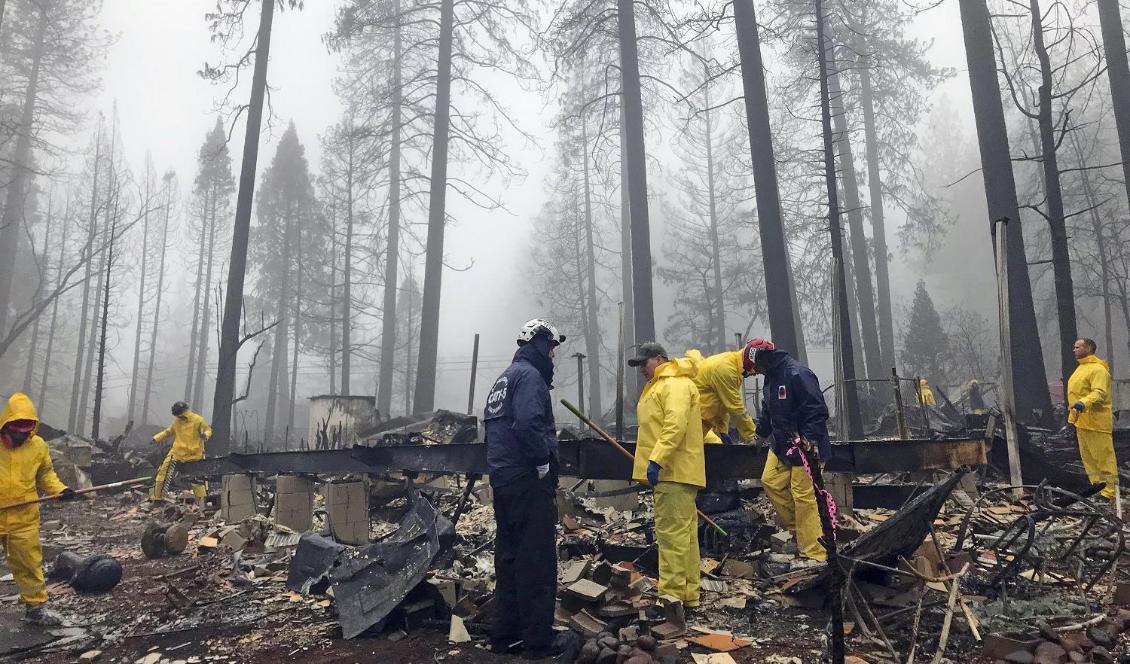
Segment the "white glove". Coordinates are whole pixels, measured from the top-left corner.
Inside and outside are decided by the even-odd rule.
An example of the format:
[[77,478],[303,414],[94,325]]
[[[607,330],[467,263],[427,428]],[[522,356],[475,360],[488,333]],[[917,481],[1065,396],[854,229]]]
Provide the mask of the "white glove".
[[546,464],[537,466],[536,468],[538,479],[543,479],[547,476],[550,467],[548,463]]

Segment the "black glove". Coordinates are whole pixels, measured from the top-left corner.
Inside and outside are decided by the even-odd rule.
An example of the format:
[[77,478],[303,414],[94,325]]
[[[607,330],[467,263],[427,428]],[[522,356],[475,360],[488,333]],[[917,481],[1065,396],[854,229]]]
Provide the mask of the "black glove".
[[58,495],[58,499],[62,501],[67,501],[76,499],[79,495],[71,488],[66,486]]
[[718,435],[724,445],[732,445],[734,442],[733,438],[727,433],[718,433]]

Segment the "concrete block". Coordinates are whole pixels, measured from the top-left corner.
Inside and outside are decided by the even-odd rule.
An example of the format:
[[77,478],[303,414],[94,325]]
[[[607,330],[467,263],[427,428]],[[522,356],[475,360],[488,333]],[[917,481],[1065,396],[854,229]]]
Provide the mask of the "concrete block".
[[289,476],[279,476],[276,483],[275,506],[275,522],[300,533],[311,529],[313,521],[314,483],[309,479],[303,477]]
[[369,542],[369,502],[368,481],[333,482],[323,485],[327,514],[327,520],[331,533],[336,540],[345,544],[360,545]]
[[255,493],[256,485],[254,477],[250,475],[227,475],[222,478],[221,493],[221,518],[228,523],[238,523],[257,514]]

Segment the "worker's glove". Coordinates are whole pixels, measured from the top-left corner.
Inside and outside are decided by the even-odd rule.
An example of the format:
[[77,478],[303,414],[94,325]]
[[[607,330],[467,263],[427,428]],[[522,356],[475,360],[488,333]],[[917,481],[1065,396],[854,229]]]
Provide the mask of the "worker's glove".
[[549,472],[550,466],[547,462],[546,464],[540,465],[536,467],[537,476],[539,480],[545,478]]
[[809,456],[811,460],[819,460],[819,446],[815,444],[807,438],[801,437],[799,440],[799,445]]
[[1080,413],[1084,412],[1086,407],[1082,401],[1077,401],[1073,404],[1072,408]]
[[718,435],[724,445],[732,445],[734,442],[733,438],[727,433],[719,433]]
[[648,482],[652,487],[657,486],[660,480],[659,478],[661,469],[660,465],[654,461],[649,461],[646,472]]
[[58,499],[62,501],[67,501],[76,499],[79,495],[71,488],[66,486],[58,495]]

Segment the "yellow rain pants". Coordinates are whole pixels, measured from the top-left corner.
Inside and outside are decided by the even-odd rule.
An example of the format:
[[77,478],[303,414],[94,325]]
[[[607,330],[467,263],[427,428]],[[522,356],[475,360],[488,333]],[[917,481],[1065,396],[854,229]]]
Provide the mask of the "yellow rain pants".
[[[203,453],[195,459],[177,459],[171,449],[164,459],[157,472],[151,494],[150,499],[154,501],[161,500],[167,488],[173,481],[176,475],[176,464],[180,461],[190,461],[202,459]],[[192,492],[199,501],[207,496],[206,484],[193,483],[191,486]]]
[[[11,571],[18,590],[21,602],[30,607],[34,607],[46,602],[48,598],[42,564],[42,553],[38,517],[33,524],[15,528],[0,528],[0,546],[5,551],[7,565]],[[16,508],[8,512],[18,512],[30,509],[38,513],[38,506],[31,506],[27,508]]]
[[803,466],[791,466],[780,461],[770,449],[763,471],[761,479],[763,489],[776,511],[780,525],[790,531],[796,539],[799,553],[812,560],[826,561],[827,552],[817,539],[823,534],[813,485]]
[[1080,455],[1089,480],[1093,485],[1104,481],[1107,485],[1100,494],[1104,497],[1113,501],[1115,496],[1119,480],[1118,471],[1111,433],[1077,428],[1077,433]]
[[697,526],[696,498],[698,487],[677,482],[661,481],[654,489],[655,530],[659,551],[659,592],[682,600],[685,607],[699,607],[700,587],[700,555]]

